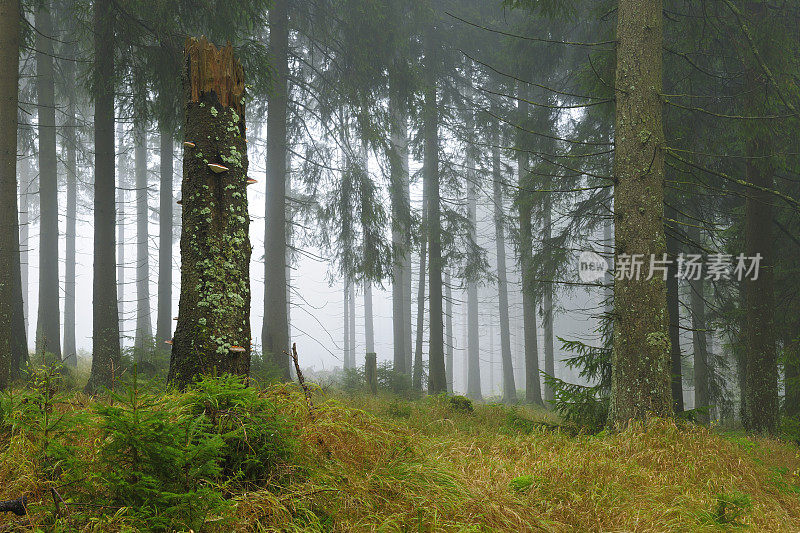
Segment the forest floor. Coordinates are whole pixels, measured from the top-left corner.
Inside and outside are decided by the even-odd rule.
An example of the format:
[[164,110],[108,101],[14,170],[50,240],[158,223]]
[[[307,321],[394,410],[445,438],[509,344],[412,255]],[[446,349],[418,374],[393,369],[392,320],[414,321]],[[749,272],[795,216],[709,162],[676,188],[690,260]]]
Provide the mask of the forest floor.
[[[616,434],[583,435],[558,428],[554,415],[527,407],[508,407],[496,404],[476,404],[473,408],[445,396],[406,400],[391,396],[347,395],[334,391],[315,391],[313,414],[309,414],[301,390],[295,385],[275,385],[262,392],[294,426],[295,449],[280,481],[267,489],[252,486],[229,496],[225,510],[206,519],[200,530],[207,531],[667,531],[723,531],[741,527],[756,531],[800,531],[800,450],[792,443],[660,420]],[[4,430],[0,435],[0,500],[28,493],[28,518],[0,514],[0,531],[24,530],[67,531],[125,531],[149,529],[129,517],[127,508],[80,509],[80,520],[68,517],[68,510],[56,518],[50,487],[31,458],[36,452],[31,437]],[[78,423],[87,425],[76,437],[89,466],[103,440],[87,416]],[[97,400],[74,393],[56,413],[66,410],[91,412]],[[167,405],[176,405],[179,393],[168,393]],[[59,489],[67,496],[69,487]]]

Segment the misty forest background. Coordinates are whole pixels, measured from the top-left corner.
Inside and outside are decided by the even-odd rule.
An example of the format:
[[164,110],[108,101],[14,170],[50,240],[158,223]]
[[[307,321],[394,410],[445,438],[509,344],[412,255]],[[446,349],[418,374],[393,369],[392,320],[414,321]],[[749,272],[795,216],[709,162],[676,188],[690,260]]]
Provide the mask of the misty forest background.
[[[271,7],[264,2],[111,4],[107,13],[86,2],[24,2],[19,22],[10,10],[3,24],[20,24],[17,203],[19,244],[11,258],[12,356],[3,366],[17,377],[30,352],[47,353],[72,366],[78,357],[147,360],[170,348],[179,293],[180,183],[183,128],[180,80],[185,35],[207,35],[213,43],[233,42],[245,71],[251,188],[253,358],[266,364],[264,371],[289,378],[290,359],[282,353],[296,340],[313,370],[360,367],[370,351],[413,380],[413,388],[542,403],[580,392],[557,381],[596,386],[597,397],[609,395],[608,353],[613,312],[612,277],[592,289],[577,278],[577,251],[594,250],[610,259],[613,251],[614,142],[615,6],[590,3],[509,2],[505,3],[297,2]],[[674,411],[706,407],[715,420],[739,418],[746,409],[747,387],[765,387],[773,413],[753,427],[775,430],[779,387],[790,415],[795,412],[796,296],[793,261],[798,251],[792,128],[796,87],[791,53],[795,7],[724,3],[697,5],[665,3],[662,100],[666,138],[656,152],[664,159],[664,232],[668,254],[761,252],[765,274],[749,288],[747,280],[676,280],[672,271],[666,286]],[[113,99],[113,131],[96,132],[103,111],[95,101],[102,89]],[[119,314],[118,330],[91,322],[90,307],[95,315]],[[769,383],[747,379],[748,361],[767,372]]]
[[[115,393],[134,375],[151,379],[165,395],[181,394],[164,384],[206,394],[232,387],[252,409],[265,407],[234,382],[203,381],[202,375],[240,374],[264,385],[297,380],[290,349],[296,343],[303,375],[312,387],[358,393],[377,388],[398,398],[455,398],[449,408],[473,412],[473,401],[530,406],[548,421],[534,423],[579,434],[625,429],[629,422],[672,418],[800,439],[800,157],[798,142],[800,7],[796,2],[739,1],[613,0],[272,0],[0,0],[0,387],[9,390],[5,417],[15,417],[14,389],[33,387],[47,412],[50,379],[60,380],[83,402]],[[578,277],[578,254],[591,249],[612,264],[619,253],[673,258],[666,280],[614,279],[613,270],[594,283]],[[682,254],[701,254],[706,265],[720,254],[762,256],[758,279],[723,276],[679,279],[675,260]],[[211,92],[204,84],[206,62],[231,66]],[[101,411],[113,436],[121,412]],[[223,466],[248,478],[247,468],[227,457]],[[200,183],[230,185],[207,198]]]

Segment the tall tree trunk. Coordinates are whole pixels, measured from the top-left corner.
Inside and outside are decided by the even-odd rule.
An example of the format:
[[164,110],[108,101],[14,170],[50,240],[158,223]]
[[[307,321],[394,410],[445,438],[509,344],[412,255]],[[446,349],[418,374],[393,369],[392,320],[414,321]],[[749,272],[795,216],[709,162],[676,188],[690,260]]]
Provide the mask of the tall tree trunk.
[[346,278],[343,286],[343,369],[347,371],[350,367],[349,355],[350,349],[349,324],[350,324],[349,313],[349,280]]
[[269,12],[270,35],[269,54],[274,62],[273,87],[268,104],[267,129],[267,176],[265,252],[265,303],[262,331],[262,344],[265,357],[280,369],[283,379],[290,379],[289,360],[283,353],[289,346],[288,320],[286,314],[286,279],[285,275],[286,255],[286,202],[285,179],[287,152],[288,61],[288,21],[287,0],[276,0]]
[[0,231],[0,389],[4,389],[7,385],[11,370],[12,362],[11,351],[12,345],[13,301],[13,261],[18,255],[18,247],[15,249],[14,236],[17,232],[17,180],[16,176],[17,146],[18,78],[21,8],[18,0],[0,0],[0,224],[6,231]]
[[356,314],[355,305],[356,299],[355,286],[355,282],[351,279],[348,286],[349,290],[349,295],[348,299],[349,307],[349,313],[348,313],[350,321],[349,326],[350,348],[349,356],[350,368],[355,369],[356,367]]
[[157,294],[156,345],[159,349],[163,348],[163,343],[172,339],[173,322],[172,309],[172,279],[173,217],[173,181],[174,177],[173,162],[174,144],[173,139],[175,128],[175,115],[169,110],[170,100],[167,94],[158,94],[163,103],[162,107],[164,114],[159,121],[160,145],[160,181],[159,204],[159,249]]
[[372,286],[371,282],[367,280],[364,284],[364,298],[365,334],[365,345],[366,353],[375,353],[374,338],[373,302],[372,299]]
[[67,105],[64,138],[66,161],[66,223],[65,246],[64,314],[63,359],[64,363],[71,366],[77,366],[76,328],[76,233],[77,211],[77,135],[75,71],[75,62],[68,60],[63,62],[62,70],[66,85],[67,99]]
[[[519,263],[521,272],[524,339],[526,401],[538,405],[543,405],[539,370],[538,339],[536,308],[535,282],[532,275],[532,210],[529,198],[530,178],[528,147],[530,140],[524,132],[520,132],[518,143],[520,147],[517,157],[519,196],[517,200],[519,215]],[[518,109],[521,124],[526,124],[529,118],[528,91],[527,85],[521,82],[518,85]]]
[[[682,373],[682,355],[680,345],[680,314],[679,281],[677,277],[677,264],[675,260],[679,252],[679,241],[665,227],[667,254],[672,261],[668,267],[666,284],[667,304],[669,315],[670,356],[671,364],[671,393],[673,401],[673,408],[676,413],[684,412]],[[667,219],[676,220],[677,213],[671,207],[665,207]],[[676,228],[672,228],[673,233]]]
[[[499,315],[501,343],[501,352],[503,383],[503,403],[516,403],[516,389],[511,350],[509,316],[509,303],[508,299],[504,218],[504,203],[501,179],[499,125],[495,121],[493,125],[492,144],[492,162],[493,196],[497,263]],[[494,351],[493,345],[490,350]]]
[[452,307],[452,293],[450,272],[447,268],[444,273],[445,299],[445,332],[446,354],[446,366],[447,392],[452,394],[454,382],[453,380],[454,348],[454,341],[452,317],[453,308]]
[[[467,396],[473,399],[482,399],[480,361],[479,305],[478,298],[478,289],[477,280],[467,278]],[[466,153],[467,179],[467,198],[470,239],[477,244],[477,175],[473,170],[475,163],[474,152],[469,146]]]
[[800,320],[796,316],[790,321],[788,329],[786,327],[783,341],[785,358],[785,380],[784,384],[785,394],[785,416],[797,419],[800,415]]
[[55,106],[54,57],[52,39],[54,32],[50,7],[43,2],[37,3],[35,15],[37,113],[38,118],[39,161],[40,221],[39,270],[39,306],[38,310],[36,348],[38,352],[52,353],[59,359],[61,358],[60,335],[60,311],[58,229],[58,196]]
[[[690,280],[690,304],[692,324],[692,328],[694,395],[694,409],[710,409],[708,356],[705,311],[704,279],[700,278]],[[698,227],[690,225],[688,229],[689,242],[701,244],[701,233]],[[709,411],[699,411],[697,417],[701,423],[709,423]]]
[[127,158],[127,148],[124,128],[121,118],[117,123],[117,131],[118,155],[117,178],[118,184],[116,191],[117,217],[116,221],[117,233],[117,253],[116,257],[117,271],[117,295],[119,314],[120,345],[124,348],[125,328],[125,265],[126,261],[125,254],[125,214],[126,192],[129,181],[128,177],[129,169]]
[[407,121],[398,97],[393,90],[390,100],[392,122],[391,127],[391,142],[392,150],[389,156],[391,185],[390,196],[391,205],[393,262],[392,271],[393,337],[393,370],[399,373],[406,373],[411,370],[406,364],[407,354],[410,348],[407,344],[408,337],[406,333],[406,306],[408,298],[406,283],[407,273],[405,269],[410,255],[410,222]]
[[[617,92],[615,127],[615,231],[616,267],[619,274],[622,254],[641,254],[649,260],[652,255],[661,259],[665,252],[663,192],[664,188],[664,135],[662,121],[662,84],[663,0],[620,0],[618,4],[616,87],[626,89]],[[632,419],[643,420],[651,416],[672,416],[672,402],[670,386],[670,344],[665,282],[660,278],[645,280],[646,276],[615,279],[614,301],[615,305],[614,346],[612,360],[612,389],[609,422],[616,427],[622,427]]]
[[142,356],[145,349],[152,337],[152,327],[150,305],[149,274],[149,222],[148,199],[147,153],[147,139],[144,125],[135,125],[134,130],[134,166],[136,198],[136,324],[134,345],[138,357]]
[[29,260],[30,238],[30,210],[32,177],[33,173],[31,169],[31,156],[26,155],[18,161],[20,185],[20,212],[19,216],[20,232],[20,255],[21,277],[21,288],[23,299],[23,305],[24,323],[26,335],[29,330]]
[[[549,280],[544,281],[541,285],[543,314],[542,319],[542,326],[544,330],[545,373],[550,376],[555,377],[554,352],[554,332],[553,285],[552,279],[554,275],[553,271],[548,273]],[[544,193],[543,218],[543,255],[545,261],[551,261],[553,252],[551,244],[552,234],[552,197],[549,191],[551,187],[551,179],[546,179],[545,188],[549,190]],[[544,399],[548,405],[555,400],[555,392],[551,384],[545,383]]]
[[93,357],[90,377],[86,387],[87,393],[97,392],[101,387],[112,388],[115,373],[119,368],[120,355],[118,309],[116,294],[115,263],[115,177],[114,158],[115,154],[114,137],[114,89],[112,72],[114,72],[115,24],[111,0],[96,0],[93,6],[94,14],[93,26],[94,34],[94,122],[95,168],[94,191],[94,253],[93,276]]
[[[757,279],[748,278],[744,280],[746,322],[744,330],[747,362],[745,377],[745,410],[743,422],[749,431],[774,434],[777,428],[778,416],[778,377],[776,344],[774,326],[773,239],[772,235],[773,197],[768,191],[774,187],[773,164],[769,157],[772,152],[771,131],[765,128],[751,128],[747,130],[745,171],[746,181],[760,188],[748,190],[745,205],[745,257],[762,256]],[[745,83],[749,100],[746,104],[748,115],[762,116],[770,113],[768,102],[770,94],[760,66],[749,51],[745,50]],[[756,30],[758,38],[765,46],[769,38],[769,31],[763,27],[766,5],[759,2],[746,2],[747,20]]]
[[174,338],[168,381],[183,389],[197,376],[208,373],[248,375],[250,364],[250,287],[249,270],[251,253],[246,189],[248,161],[245,137],[244,74],[230,44],[219,50],[204,38],[187,40],[185,53],[186,65],[183,74],[185,101],[184,139],[195,146],[184,146],[182,192],[181,273],[179,312]]
[[423,337],[425,306],[426,283],[427,261],[427,233],[426,229],[427,225],[428,215],[427,201],[425,199],[427,187],[423,183],[423,190],[422,236],[420,246],[419,269],[419,278],[417,300],[417,308],[415,340],[415,348],[412,381],[413,390],[422,391],[423,357],[422,353],[423,347]]
[[434,38],[435,28],[432,23],[426,25],[424,38],[426,59],[428,68],[424,100],[423,131],[424,143],[424,160],[423,179],[428,183],[426,200],[428,204],[428,223],[427,227],[429,252],[429,369],[428,394],[437,394],[448,391],[445,368],[443,317],[442,301],[443,297],[442,283],[443,261],[441,245],[441,221],[439,167],[439,149],[437,87],[437,76],[433,73],[436,44]]

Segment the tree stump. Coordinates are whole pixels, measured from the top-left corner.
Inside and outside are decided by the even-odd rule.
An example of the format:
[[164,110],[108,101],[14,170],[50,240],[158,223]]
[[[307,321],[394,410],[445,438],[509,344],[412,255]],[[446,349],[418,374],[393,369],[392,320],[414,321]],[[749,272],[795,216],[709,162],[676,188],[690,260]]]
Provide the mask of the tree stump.
[[371,352],[366,354],[365,365],[365,373],[367,384],[371,393],[373,394],[377,394],[377,386],[378,382],[377,375],[377,354]]
[[183,81],[185,104],[183,175],[182,183],[181,282],[178,319],[173,341],[168,381],[182,389],[198,375],[210,373],[248,375],[250,362],[250,305],[249,268],[251,249],[248,233],[249,221],[246,191],[248,165],[245,136],[244,74],[241,64],[234,58],[231,44],[219,49],[202,37],[188,39],[185,46]]

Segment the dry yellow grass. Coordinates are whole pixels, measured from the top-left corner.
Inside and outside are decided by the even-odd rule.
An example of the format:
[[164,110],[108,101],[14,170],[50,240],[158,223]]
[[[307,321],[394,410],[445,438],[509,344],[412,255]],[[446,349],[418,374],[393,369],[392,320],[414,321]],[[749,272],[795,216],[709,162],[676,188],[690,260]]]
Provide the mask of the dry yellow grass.
[[[576,437],[530,422],[540,420],[555,421],[551,415],[526,408],[511,409],[495,405],[476,405],[474,414],[458,410],[437,397],[411,402],[384,397],[349,397],[315,392],[316,413],[309,417],[302,394],[294,385],[273,386],[266,392],[297,424],[300,446],[287,482],[280,490],[255,490],[237,495],[227,514],[206,523],[208,531],[552,531],[559,532],[608,531],[662,532],[671,531],[723,531],[746,525],[750,531],[800,531],[800,458],[796,445],[770,439],[720,435],[705,428],[659,420],[616,434]],[[0,500],[28,492],[32,501],[46,504],[50,496],[33,463],[26,460],[26,438],[3,441],[0,459]],[[124,531],[128,525],[124,510],[113,516],[97,515],[84,531]],[[744,503],[730,515],[718,516],[719,500],[727,498]],[[94,453],[96,433],[86,432],[79,438],[88,458]],[[79,398],[65,409],[88,409],[92,401]],[[0,515],[0,529],[12,520]],[[724,524],[734,518],[738,524]]]

